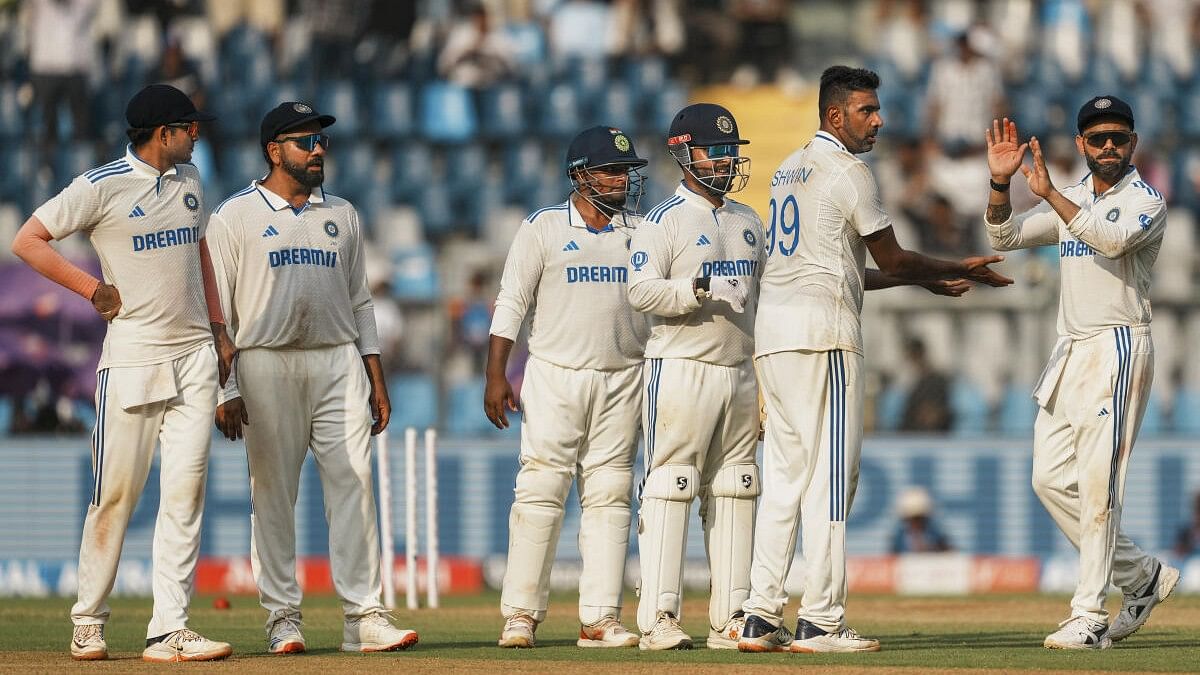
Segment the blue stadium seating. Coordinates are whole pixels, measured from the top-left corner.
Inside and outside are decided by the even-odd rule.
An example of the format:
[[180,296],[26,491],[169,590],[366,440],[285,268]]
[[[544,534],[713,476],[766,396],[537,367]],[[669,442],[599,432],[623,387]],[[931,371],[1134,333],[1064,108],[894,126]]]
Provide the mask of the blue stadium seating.
[[450,192],[441,184],[433,183],[425,186],[417,196],[417,206],[421,216],[424,231],[427,237],[434,239],[440,239],[451,232],[459,217],[452,208]]
[[539,128],[543,135],[563,141],[569,140],[583,128],[583,118],[580,113],[580,105],[578,91],[569,84],[560,83],[551,87],[541,102]]
[[349,138],[357,136],[360,132],[361,125],[359,117],[361,109],[356,94],[354,84],[348,81],[326,82],[318,90],[315,103],[317,110],[323,113],[333,115],[336,119],[336,125],[333,129],[340,138]]
[[473,139],[478,129],[477,113],[471,93],[464,88],[447,82],[431,82],[423,88],[420,99],[421,113],[421,129],[424,136],[432,141],[446,143],[461,143]]
[[477,186],[484,182],[488,167],[488,158],[484,148],[477,144],[460,145],[446,149],[446,178],[444,182],[449,186],[452,195],[459,198],[467,196],[474,192]]
[[390,428],[395,433],[402,433],[408,426],[422,429],[435,426],[438,421],[438,393],[436,384],[430,376],[423,374],[403,374],[390,376],[388,383],[388,391],[393,407]]
[[1027,435],[1032,433],[1038,410],[1037,403],[1031,398],[1029,388],[1021,385],[1011,384],[1003,392],[998,411],[998,430],[1002,433],[1008,435]]
[[387,189],[383,174],[377,170],[378,158],[376,145],[366,140],[357,140],[352,136],[345,136],[335,141],[331,141],[332,148],[331,153],[335,171],[327,173],[328,188],[333,193],[344,197],[355,203],[364,202],[368,195],[376,191],[386,193]]
[[400,140],[414,132],[414,105],[412,88],[405,83],[393,81],[379,84],[374,91],[371,108],[372,112],[370,121],[374,133],[386,140]]
[[636,102],[629,87],[619,82],[614,82],[603,93],[600,99],[600,105],[594,108],[598,113],[592,121],[595,124],[602,124],[619,128],[629,134],[638,134],[642,130]]
[[398,300],[421,302],[437,300],[440,293],[436,254],[427,244],[414,247],[392,251],[393,272],[392,281],[392,293]]
[[441,175],[433,173],[434,167],[433,152],[429,146],[419,141],[407,141],[396,146],[392,154],[392,186],[391,193],[394,200],[405,202],[412,202],[430,180],[440,180]]
[[212,203],[219,204],[221,200],[247,186],[251,180],[262,177],[267,171],[266,161],[263,156],[261,147],[256,141],[247,141],[227,146],[221,156],[219,164],[221,183],[223,187],[219,198]]
[[[452,434],[479,436],[495,432],[499,433],[483,413],[482,405],[485,383],[484,377],[473,377],[466,381],[451,386],[447,398],[446,430]],[[518,417],[510,412],[510,422],[515,422]],[[519,425],[513,424],[510,430]]]
[[881,391],[876,401],[876,431],[893,432],[899,430],[902,423],[907,401],[906,393],[902,388],[897,386],[894,383]]
[[1174,405],[1173,416],[1173,426],[1176,433],[1195,436],[1200,433],[1200,392],[1193,388],[1185,386],[1177,392]]
[[526,131],[526,108],[523,94],[520,87],[514,84],[503,84],[482,91],[479,96],[480,103],[479,110],[481,135],[488,140],[510,141],[523,135]]
[[524,203],[528,197],[536,188],[541,178],[546,159],[542,143],[534,139],[523,139],[519,143],[503,145],[503,184],[505,191],[505,199],[510,203]]
[[950,405],[953,412],[952,433],[957,436],[963,437],[984,435],[988,427],[989,409],[987,401],[977,385],[964,377],[958,377],[951,383],[950,392]]

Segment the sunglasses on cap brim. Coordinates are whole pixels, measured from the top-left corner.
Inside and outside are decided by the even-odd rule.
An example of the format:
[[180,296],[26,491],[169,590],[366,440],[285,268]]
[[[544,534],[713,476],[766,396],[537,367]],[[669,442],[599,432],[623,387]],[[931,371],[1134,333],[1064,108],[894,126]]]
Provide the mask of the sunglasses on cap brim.
[[1107,131],[1105,132],[1099,132],[1083,136],[1085,143],[1093,148],[1099,149],[1105,147],[1110,140],[1115,147],[1121,147],[1129,143],[1132,138],[1132,134],[1122,131]]

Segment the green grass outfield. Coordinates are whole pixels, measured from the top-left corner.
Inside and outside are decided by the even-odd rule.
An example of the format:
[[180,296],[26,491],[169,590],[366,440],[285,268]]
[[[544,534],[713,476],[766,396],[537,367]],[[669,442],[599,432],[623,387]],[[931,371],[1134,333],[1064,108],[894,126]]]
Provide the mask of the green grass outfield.
[[[406,652],[367,655],[339,653],[341,620],[339,604],[332,597],[307,598],[304,616],[308,653],[295,656],[272,656],[265,654],[264,613],[253,597],[231,597],[232,610],[214,610],[212,596],[196,598],[191,626],[206,635],[233,643],[235,655],[226,662],[177,666],[235,672],[350,672],[377,668],[424,672],[592,672],[657,673],[728,672],[731,667],[751,667],[762,672],[808,666],[826,672],[924,672],[966,669],[984,671],[1200,671],[1200,596],[1180,596],[1157,608],[1149,624],[1133,636],[1104,652],[1065,652],[1042,649],[1041,641],[1069,611],[1066,596],[998,595],[961,598],[919,598],[869,595],[851,596],[849,619],[854,628],[883,642],[881,653],[854,655],[743,654],[699,648],[689,652],[644,653],[636,649],[579,649],[573,645],[578,629],[572,596],[555,596],[549,619],[538,630],[539,647],[533,650],[501,650],[494,645],[501,624],[496,593],[467,598],[445,598],[442,610],[396,611],[398,624],[420,632],[420,644]],[[75,663],[68,657],[70,599],[6,599],[0,600],[0,672],[127,671],[173,667],[140,662],[140,653],[151,604],[146,599],[114,598],[107,634],[111,658],[109,662]],[[701,647],[707,634],[706,600],[689,597],[684,609],[685,625]],[[626,598],[626,621],[631,626],[636,597]]]

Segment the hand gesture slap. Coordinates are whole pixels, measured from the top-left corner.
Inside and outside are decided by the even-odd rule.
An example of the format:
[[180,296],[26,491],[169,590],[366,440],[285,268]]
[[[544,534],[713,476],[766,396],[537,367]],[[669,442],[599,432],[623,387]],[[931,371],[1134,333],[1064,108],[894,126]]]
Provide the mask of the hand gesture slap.
[[1036,195],[1044,199],[1048,197],[1055,189],[1049,176],[1039,142],[1036,137],[1032,137],[1029,144],[1033,156],[1034,164],[1032,169],[1024,165],[1021,166],[1021,170],[1028,182],[1031,191]]
[[995,287],[1007,286],[1012,284],[1013,280],[992,270],[987,266],[1004,261],[1004,256],[975,256],[962,259],[963,272],[962,276],[967,279]]
[[987,147],[988,166],[993,179],[1003,182],[1008,180],[1021,167],[1028,143],[1018,144],[1018,136],[1016,123],[1004,117],[1003,123],[999,120],[993,120],[993,127],[985,132]]

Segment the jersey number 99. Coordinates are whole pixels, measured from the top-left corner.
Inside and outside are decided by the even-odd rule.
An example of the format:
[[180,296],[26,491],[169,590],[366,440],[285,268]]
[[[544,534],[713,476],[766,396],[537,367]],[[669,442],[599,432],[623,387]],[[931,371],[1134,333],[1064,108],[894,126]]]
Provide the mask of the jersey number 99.
[[773,197],[769,204],[770,214],[770,222],[767,234],[766,251],[768,257],[772,255],[777,248],[781,255],[787,257],[794,253],[798,245],[800,224],[798,204],[795,195],[787,195],[781,205]]

